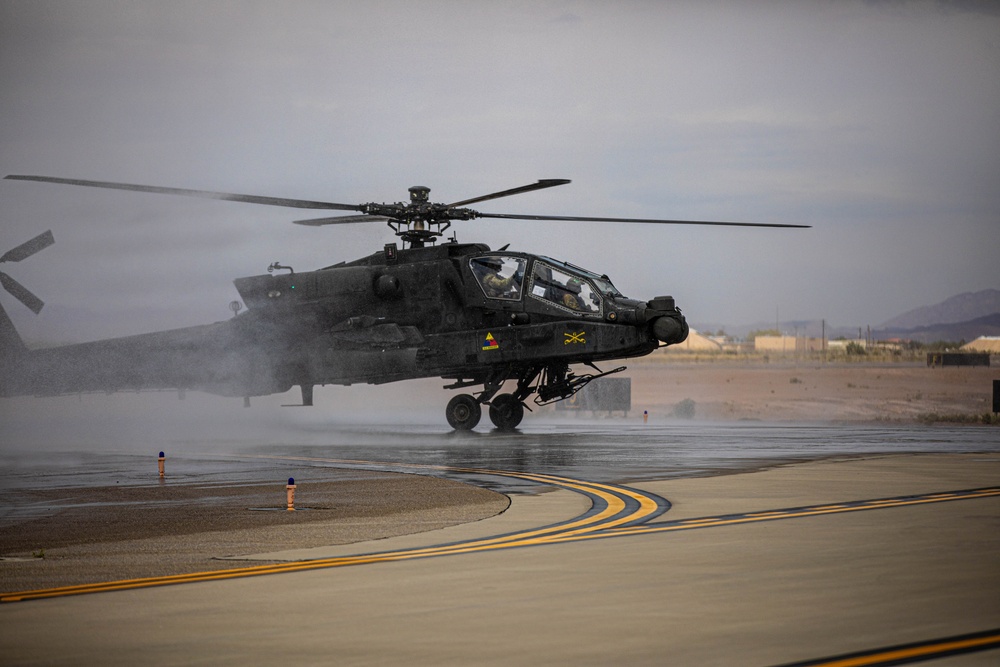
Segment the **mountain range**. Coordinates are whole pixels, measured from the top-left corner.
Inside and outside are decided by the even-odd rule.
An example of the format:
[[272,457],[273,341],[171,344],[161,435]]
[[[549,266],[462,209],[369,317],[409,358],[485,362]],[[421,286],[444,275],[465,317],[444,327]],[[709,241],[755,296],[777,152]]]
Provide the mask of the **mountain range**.
[[[871,337],[876,340],[884,340],[896,338],[927,343],[939,341],[970,341],[981,336],[1000,336],[1000,290],[988,289],[976,292],[968,292],[953,296],[937,304],[917,308],[893,317],[870,331]],[[817,337],[825,335],[827,339],[845,338],[850,339],[865,338],[870,334],[865,328],[854,326],[839,326],[819,320],[780,321],[780,328],[784,334]],[[713,333],[723,329],[728,335],[741,338],[753,331],[774,329],[775,321],[735,326],[710,323],[693,324],[696,330],[706,333]]]
[[899,330],[916,329],[938,325],[968,322],[994,314],[1000,313],[1000,290],[988,289],[976,292],[967,292],[951,297],[940,303],[934,305],[921,307],[908,311],[891,319],[880,325],[879,329],[890,330]]

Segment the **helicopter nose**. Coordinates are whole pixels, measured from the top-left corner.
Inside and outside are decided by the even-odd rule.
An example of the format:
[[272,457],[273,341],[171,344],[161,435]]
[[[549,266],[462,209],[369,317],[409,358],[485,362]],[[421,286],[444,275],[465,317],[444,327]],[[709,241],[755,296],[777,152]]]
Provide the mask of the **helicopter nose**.
[[676,307],[672,297],[665,296],[655,298],[646,304],[645,319],[652,324],[652,332],[656,339],[669,345],[683,342],[688,336],[689,328],[684,317]]

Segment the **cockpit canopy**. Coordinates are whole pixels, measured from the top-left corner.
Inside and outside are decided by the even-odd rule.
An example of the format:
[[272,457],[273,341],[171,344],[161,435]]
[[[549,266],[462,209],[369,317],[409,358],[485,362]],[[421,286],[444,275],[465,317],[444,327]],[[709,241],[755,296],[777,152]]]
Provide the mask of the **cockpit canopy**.
[[497,256],[492,255],[470,258],[470,266],[484,293],[488,298],[510,300],[521,300],[522,291],[527,260],[521,257],[511,256]]
[[608,276],[604,275],[599,276],[595,273],[569,263],[543,256],[538,258],[568,273],[580,276],[592,282],[600,293],[606,296],[615,297],[621,297],[623,296],[613,284]]
[[[513,301],[520,301],[525,293],[531,298],[545,302],[560,309],[583,315],[602,316],[605,297],[617,297],[621,295],[608,278],[564,262],[546,257],[533,258],[514,255],[492,254],[474,257],[469,260],[470,267],[486,298]],[[529,260],[531,266],[528,274]]]

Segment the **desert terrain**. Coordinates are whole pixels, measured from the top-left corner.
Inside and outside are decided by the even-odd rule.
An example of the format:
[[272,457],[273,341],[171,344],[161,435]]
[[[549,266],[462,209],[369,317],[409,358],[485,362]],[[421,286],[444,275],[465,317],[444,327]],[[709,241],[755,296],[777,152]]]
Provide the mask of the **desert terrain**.
[[820,361],[790,359],[774,361],[728,359],[702,356],[695,361],[680,355],[659,354],[631,362],[626,373],[632,380],[632,413],[648,411],[650,419],[675,417],[685,412],[677,407],[683,401],[694,401],[694,418],[718,420],[805,421],[979,421],[992,410],[993,380],[1000,380],[1000,369],[993,367],[931,367],[918,363],[866,363],[850,362],[824,363]]

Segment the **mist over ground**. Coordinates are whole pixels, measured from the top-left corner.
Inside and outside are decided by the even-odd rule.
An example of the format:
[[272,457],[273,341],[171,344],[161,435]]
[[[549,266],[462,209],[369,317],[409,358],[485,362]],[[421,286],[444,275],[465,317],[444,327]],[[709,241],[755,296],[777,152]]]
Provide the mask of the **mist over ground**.
[[284,394],[251,398],[251,408],[244,408],[242,398],[227,398],[189,390],[180,401],[176,391],[82,395],[41,398],[25,397],[0,400],[0,436],[4,452],[23,451],[53,452],[74,449],[127,453],[156,452],[165,448],[176,453],[231,453],[238,448],[251,448],[256,444],[306,443],[314,441],[330,444],[352,442],[352,433],[435,428],[443,434],[451,431],[443,417],[444,406],[451,394],[440,389],[444,381],[420,380],[381,386],[316,387],[316,406],[301,408],[298,388]]

